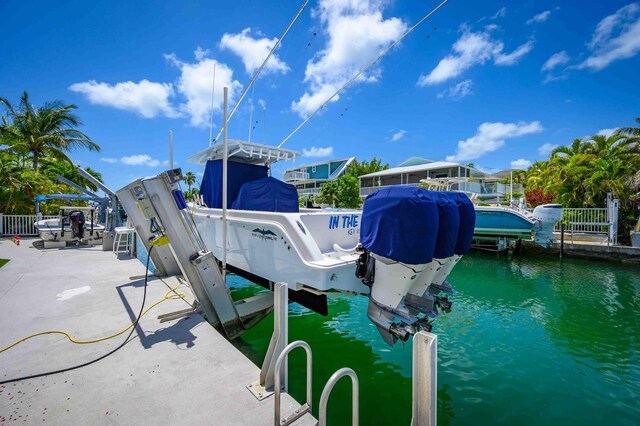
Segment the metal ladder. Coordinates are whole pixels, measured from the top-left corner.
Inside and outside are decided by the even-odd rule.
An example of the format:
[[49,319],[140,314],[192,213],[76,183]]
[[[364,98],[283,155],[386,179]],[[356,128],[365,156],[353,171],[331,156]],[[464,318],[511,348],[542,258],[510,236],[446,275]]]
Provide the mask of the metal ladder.
[[[260,380],[246,387],[261,401],[274,393],[274,426],[285,426],[294,422],[312,410],[312,352],[308,343],[300,340],[288,344],[288,286],[284,283],[276,283],[274,287],[274,331],[261,371]],[[412,368],[413,383],[412,388],[412,426],[435,426],[437,422],[437,335],[422,331],[415,334],[413,339]],[[307,377],[306,402],[293,412],[282,418],[281,409],[281,393],[288,391],[287,359],[290,351],[301,346],[307,354]],[[352,382],[352,425],[359,425],[359,383],[356,372],[349,368],[341,368],[332,375],[324,387],[319,404],[319,426],[326,426],[326,414],[329,397],[336,383],[344,376],[350,377]]]

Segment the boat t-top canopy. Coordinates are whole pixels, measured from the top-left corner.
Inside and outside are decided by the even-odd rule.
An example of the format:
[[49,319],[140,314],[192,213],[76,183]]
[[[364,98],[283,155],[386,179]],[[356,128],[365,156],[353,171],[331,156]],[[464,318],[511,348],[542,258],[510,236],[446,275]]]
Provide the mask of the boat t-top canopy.
[[[236,140],[228,140],[228,158],[234,161],[257,165],[267,165],[279,161],[294,161],[299,152],[292,150],[254,143]],[[210,147],[188,158],[189,163],[204,165],[210,160],[222,159],[224,155],[224,147],[222,143],[216,143]]]

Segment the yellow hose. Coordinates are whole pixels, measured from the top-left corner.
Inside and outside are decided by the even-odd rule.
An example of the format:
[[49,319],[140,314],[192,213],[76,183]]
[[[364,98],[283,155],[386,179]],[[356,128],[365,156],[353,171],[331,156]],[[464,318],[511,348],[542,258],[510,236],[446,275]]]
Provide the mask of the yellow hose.
[[[25,341],[38,336],[50,334],[60,334],[66,336],[70,342],[77,344],[91,344],[107,340],[118,336],[124,333],[132,327],[137,322],[133,322],[124,329],[112,335],[97,339],[85,340],[78,340],[74,338],[68,333],[63,331],[55,330],[46,331],[33,334],[18,340],[11,344],[1,349],[0,352],[1,353]],[[165,301],[175,299],[184,299],[186,294],[179,293],[175,293],[176,288],[177,289],[185,282],[181,279],[179,283],[176,287],[172,288],[166,292],[163,298],[153,304],[145,310],[143,312],[140,316],[140,319],[152,309]]]

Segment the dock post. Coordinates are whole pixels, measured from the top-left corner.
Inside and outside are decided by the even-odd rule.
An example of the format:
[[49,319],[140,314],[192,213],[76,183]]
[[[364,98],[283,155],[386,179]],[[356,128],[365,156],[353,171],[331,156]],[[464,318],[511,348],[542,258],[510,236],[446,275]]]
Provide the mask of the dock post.
[[413,336],[413,349],[412,372],[413,379],[412,392],[412,426],[436,426],[437,422],[437,335],[423,331],[420,331]]
[[[262,400],[273,394],[275,381],[275,367],[278,358],[284,350],[288,343],[288,284],[280,282],[274,284],[274,329],[264,361],[261,370],[259,380],[247,386],[258,400]],[[286,393],[288,391],[287,360],[283,360],[284,364],[280,371],[280,382]]]
[[560,227],[561,236],[560,249],[560,257],[562,260],[564,253],[564,222],[561,222]]

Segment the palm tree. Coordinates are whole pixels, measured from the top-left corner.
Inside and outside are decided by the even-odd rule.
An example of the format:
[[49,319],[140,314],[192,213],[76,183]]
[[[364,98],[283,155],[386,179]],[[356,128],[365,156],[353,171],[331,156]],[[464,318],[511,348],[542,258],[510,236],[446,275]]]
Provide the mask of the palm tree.
[[40,157],[48,154],[55,158],[72,162],[65,153],[74,149],[84,149],[100,151],[100,146],[90,140],[88,136],[76,129],[82,122],[71,112],[78,108],[74,105],[63,105],[61,101],[46,102],[41,108],[35,108],[30,103],[26,90],[21,97],[17,108],[4,98],[0,98],[0,102],[7,110],[10,122],[3,116],[0,128],[0,135],[14,151],[31,154],[32,158],[33,170],[38,170]]
[[[625,134],[633,136],[640,136],[640,128],[638,127],[624,127],[616,130],[617,131],[613,134]],[[634,119],[636,122],[640,124],[640,117],[638,117]]]
[[184,182],[188,185],[188,191],[191,192],[191,188],[192,186],[196,181],[196,177],[194,173],[190,172],[186,172],[183,178]]

